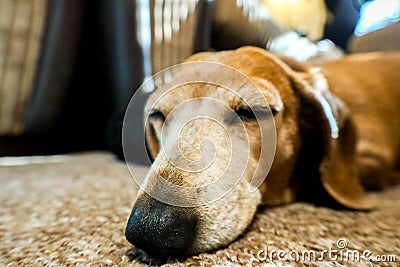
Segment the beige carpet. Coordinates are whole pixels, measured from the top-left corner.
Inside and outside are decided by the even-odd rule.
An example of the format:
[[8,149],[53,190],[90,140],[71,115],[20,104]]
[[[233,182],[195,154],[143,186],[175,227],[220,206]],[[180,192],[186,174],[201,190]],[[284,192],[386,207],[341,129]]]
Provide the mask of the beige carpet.
[[[108,153],[91,152],[78,155],[12,159],[0,157],[0,266],[145,266],[133,260],[134,250],[124,237],[124,227],[132,206],[135,194],[135,186],[124,164],[113,159]],[[212,253],[204,253],[185,260],[168,262],[172,266],[400,266],[400,186],[379,194],[380,201],[379,208],[372,212],[337,211],[304,203],[298,203],[278,208],[261,210],[247,233],[228,247]],[[276,254],[272,254],[272,260],[265,256],[264,249],[268,247],[268,253],[280,249],[295,258],[297,253],[300,259],[311,249],[318,255],[314,261],[310,261],[304,256],[302,261],[291,260],[279,262]],[[375,260],[378,254],[387,258],[395,257],[396,262],[367,262],[364,258],[357,262],[356,252],[369,251],[366,255]],[[336,259],[325,254],[322,261],[320,255],[323,250],[337,250]],[[337,248],[337,242],[340,238],[347,242],[347,247],[342,250]]]

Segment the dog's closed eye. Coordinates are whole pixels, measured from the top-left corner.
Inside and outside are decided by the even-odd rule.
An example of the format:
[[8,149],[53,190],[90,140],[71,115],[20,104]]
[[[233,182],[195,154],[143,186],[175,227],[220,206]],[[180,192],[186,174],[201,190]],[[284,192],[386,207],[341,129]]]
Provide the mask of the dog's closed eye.
[[254,107],[250,108],[249,106],[242,106],[244,107],[239,107],[236,111],[236,113],[240,118],[245,119],[257,119],[257,118],[261,119],[276,115],[277,111],[275,109],[267,107],[259,106]]
[[231,124],[237,123],[240,122],[237,117],[239,117],[241,121],[248,122],[254,121],[262,119],[266,119],[276,115],[277,111],[273,108],[271,108],[267,106],[255,106],[250,108],[249,106],[240,106],[235,110],[235,114],[230,114],[226,121]]
[[153,110],[149,113],[149,118],[156,120],[163,121],[161,122],[165,121],[165,115],[160,111],[155,109]]

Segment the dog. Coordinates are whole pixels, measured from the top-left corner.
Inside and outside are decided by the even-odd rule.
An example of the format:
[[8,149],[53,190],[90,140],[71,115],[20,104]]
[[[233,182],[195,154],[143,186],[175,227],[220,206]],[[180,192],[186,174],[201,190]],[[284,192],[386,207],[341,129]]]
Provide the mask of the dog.
[[[169,161],[162,149],[162,142],[179,142],[170,138],[167,131],[165,141],[161,140],[161,132],[167,116],[181,103],[197,97],[217,98],[240,115],[247,131],[250,148],[248,165],[239,183],[226,195],[214,202],[196,207],[180,207],[164,203],[143,192],[139,194],[126,227],[126,239],[137,247],[156,257],[173,257],[195,254],[220,248],[230,243],[246,230],[260,205],[275,206],[290,203],[299,199],[307,199],[316,203],[337,203],[344,207],[359,210],[369,210],[375,207],[376,201],[366,190],[381,189],[400,181],[400,53],[373,53],[347,56],[341,59],[323,64],[317,68],[255,47],[243,47],[233,51],[205,52],[193,55],[185,62],[214,62],[227,65],[242,72],[261,90],[267,100],[271,112],[268,119],[273,119],[276,129],[276,147],[275,156],[267,178],[255,192],[249,192],[249,183],[260,155],[260,131],[255,128],[257,123],[250,113],[242,112],[243,103],[218,89],[218,85],[202,84],[188,84],[183,91],[172,92],[158,101],[168,88],[157,89],[150,97],[145,108],[145,113],[150,114],[146,125],[146,142],[154,161],[147,177],[150,181],[159,174],[173,184],[196,187],[213,181],[215,173],[222,172],[226,153],[225,139],[210,120],[192,121],[188,130],[180,133],[180,147],[170,153],[185,153],[189,157],[198,157],[201,152],[198,145],[204,137],[215,137],[214,145],[223,152],[216,154],[213,167],[199,172],[186,172]],[[172,129],[180,114],[176,114],[167,122]],[[251,91],[240,88],[234,89],[245,95],[252,95]],[[196,76],[202,73],[188,69],[186,75]]]

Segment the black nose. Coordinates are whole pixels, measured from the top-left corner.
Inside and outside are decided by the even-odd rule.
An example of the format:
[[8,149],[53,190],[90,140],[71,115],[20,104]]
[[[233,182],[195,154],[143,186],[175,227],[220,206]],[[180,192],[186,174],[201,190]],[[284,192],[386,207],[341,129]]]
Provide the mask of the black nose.
[[186,254],[190,248],[194,239],[198,217],[193,209],[189,208],[177,207],[166,204],[154,199],[146,194],[139,198],[134,207],[128,221],[125,232],[126,237],[128,241],[137,247],[143,250],[153,257],[163,258],[173,256],[181,256]]

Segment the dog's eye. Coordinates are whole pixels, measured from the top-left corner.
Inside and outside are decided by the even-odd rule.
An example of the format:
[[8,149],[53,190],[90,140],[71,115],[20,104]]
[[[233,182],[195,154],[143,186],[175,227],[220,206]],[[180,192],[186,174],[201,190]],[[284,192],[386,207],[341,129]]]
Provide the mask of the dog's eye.
[[253,107],[252,109],[249,107],[240,107],[237,111],[236,109],[236,114],[242,119],[251,120],[267,118],[271,116],[275,116],[276,112],[276,110],[272,108],[258,107]]
[[249,108],[239,108],[236,112],[236,113],[239,117],[243,119],[243,118],[248,119],[255,119],[256,117],[255,113]]
[[156,120],[165,121],[165,117],[163,113],[161,111],[157,110],[152,110],[149,115],[149,118],[155,119]]

